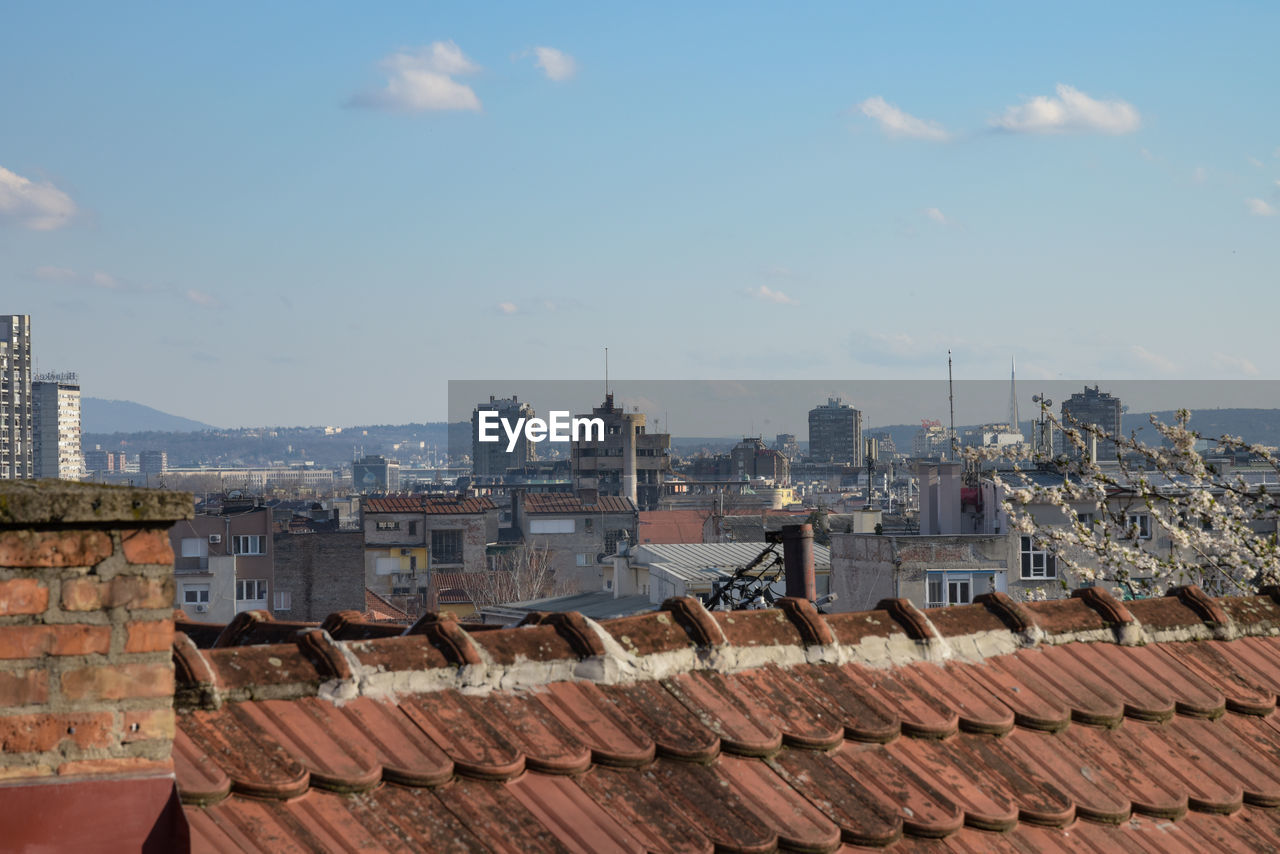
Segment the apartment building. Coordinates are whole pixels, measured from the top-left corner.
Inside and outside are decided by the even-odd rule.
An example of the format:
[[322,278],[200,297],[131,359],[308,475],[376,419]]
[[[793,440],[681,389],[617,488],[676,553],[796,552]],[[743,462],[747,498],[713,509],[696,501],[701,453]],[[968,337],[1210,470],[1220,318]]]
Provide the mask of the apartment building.
[[[381,596],[426,596],[432,572],[482,571],[488,568],[487,554],[489,545],[498,541],[499,510],[489,497],[398,495],[364,498],[361,504],[362,525],[364,533],[364,569],[366,586]],[[391,600],[403,608],[399,598]]]
[[288,610],[289,604],[274,591],[274,554],[271,511],[257,499],[233,494],[224,497],[214,512],[198,513],[191,519],[178,522],[168,533],[174,553],[177,606],[197,620],[228,621],[236,614],[248,610]]
[[557,589],[561,591],[584,592],[602,589],[604,567],[623,542],[636,543],[639,517],[635,504],[623,496],[601,496],[592,504],[575,495],[566,493],[521,493],[513,496],[512,525],[522,536],[524,544],[529,547],[547,550]]
[[33,420],[31,398],[32,371],[30,315],[0,315],[0,479],[26,479],[34,476]]
[[81,480],[86,473],[81,448],[81,413],[79,380],[76,373],[50,373],[37,375],[31,385],[34,477],[70,480]]

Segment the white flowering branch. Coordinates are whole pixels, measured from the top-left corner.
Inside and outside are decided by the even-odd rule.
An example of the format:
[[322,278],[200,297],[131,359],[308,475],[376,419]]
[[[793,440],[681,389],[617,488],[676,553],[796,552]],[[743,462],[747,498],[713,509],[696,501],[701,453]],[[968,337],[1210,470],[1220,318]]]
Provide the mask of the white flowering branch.
[[[993,472],[1010,529],[1033,538],[1034,547],[1055,556],[1079,584],[1113,584],[1135,597],[1156,594],[1169,586],[1195,583],[1217,594],[1248,592],[1280,582],[1280,556],[1276,533],[1277,501],[1263,483],[1249,482],[1241,473],[1231,474],[1206,461],[1195,447],[1202,436],[1188,427],[1190,412],[1179,410],[1174,424],[1164,424],[1152,415],[1151,422],[1164,441],[1161,447],[1149,447],[1132,436],[1114,435],[1094,425],[1063,424],[1049,412],[1042,413],[1064,436],[1065,453],[1004,448],[967,448],[966,457],[976,465],[1002,458],[1012,463],[1012,469]],[[1215,439],[1219,450],[1234,455],[1245,454],[1261,471],[1280,475],[1280,466],[1271,450],[1229,435]],[[1089,447],[1106,447],[1115,457],[1105,465],[1090,456]]]

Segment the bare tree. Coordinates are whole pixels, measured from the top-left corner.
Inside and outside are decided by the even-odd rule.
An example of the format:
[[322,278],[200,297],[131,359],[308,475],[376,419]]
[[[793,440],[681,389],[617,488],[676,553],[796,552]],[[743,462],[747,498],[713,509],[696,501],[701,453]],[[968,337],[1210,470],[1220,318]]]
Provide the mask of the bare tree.
[[497,558],[494,569],[480,572],[468,572],[461,575],[463,589],[477,610],[484,607],[531,600],[549,595],[554,579],[554,573],[551,568],[551,554],[547,546],[523,545]]

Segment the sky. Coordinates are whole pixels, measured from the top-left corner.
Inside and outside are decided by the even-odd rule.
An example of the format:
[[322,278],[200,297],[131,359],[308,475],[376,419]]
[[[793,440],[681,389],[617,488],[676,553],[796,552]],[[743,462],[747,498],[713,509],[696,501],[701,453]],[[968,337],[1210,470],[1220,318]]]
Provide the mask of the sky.
[[1280,254],[1279,6],[1273,3],[701,4],[225,3],[209,4],[13,3],[0,26],[0,313],[31,314],[38,369],[79,372],[85,396],[130,400],[219,426],[401,423],[445,418],[449,380],[563,380],[601,377],[605,346],[618,379],[850,380],[945,379],[948,349],[958,379],[1003,379],[1016,356],[1019,379],[1276,379]]

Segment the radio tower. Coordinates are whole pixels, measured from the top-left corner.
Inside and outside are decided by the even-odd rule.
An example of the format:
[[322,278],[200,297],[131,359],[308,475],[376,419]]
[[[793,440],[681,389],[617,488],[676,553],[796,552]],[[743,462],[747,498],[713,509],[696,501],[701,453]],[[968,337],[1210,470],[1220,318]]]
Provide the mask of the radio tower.
[[1011,372],[1009,406],[1009,425],[1012,432],[1020,432],[1018,407],[1016,395],[1015,376],[1015,367],[1014,358],[1011,356]]

